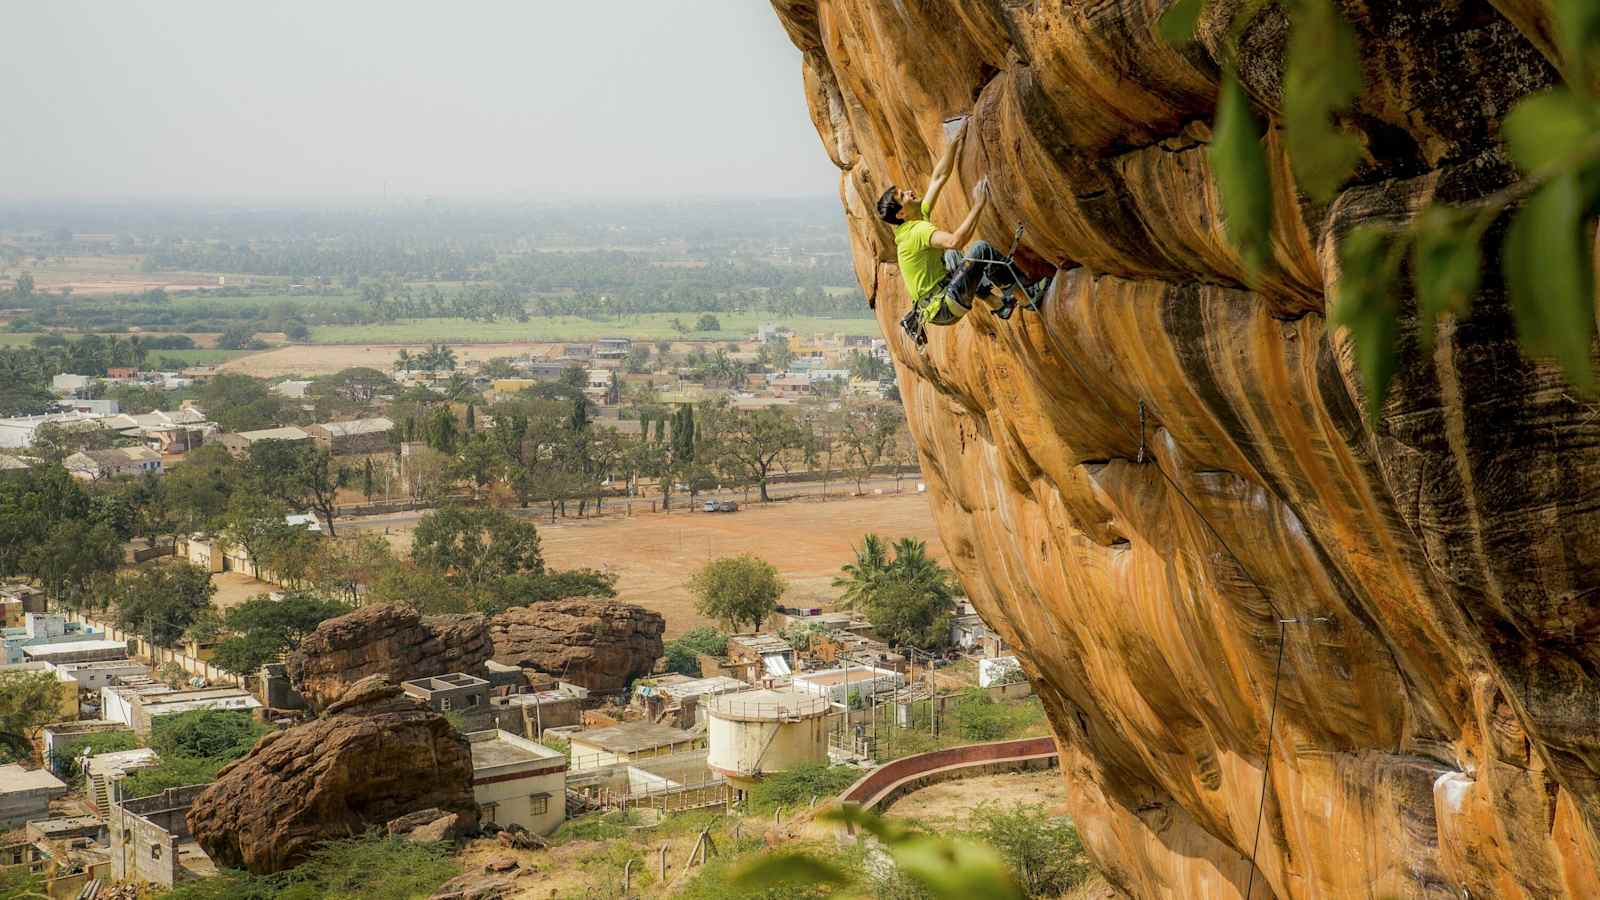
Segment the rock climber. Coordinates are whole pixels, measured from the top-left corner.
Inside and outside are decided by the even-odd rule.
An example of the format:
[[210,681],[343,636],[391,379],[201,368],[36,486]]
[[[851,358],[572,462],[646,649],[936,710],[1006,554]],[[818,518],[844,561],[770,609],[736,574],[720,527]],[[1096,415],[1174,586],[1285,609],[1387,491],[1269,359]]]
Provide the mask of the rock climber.
[[[1014,312],[1020,293],[1035,307],[1035,293],[1021,285],[1009,258],[981,239],[971,244],[964,258],[962,252],[989,200],[987,178],[980,181],[973,191],[973,207],[953,233],[938,229],[928,217],[954,168],[954,161],[966,134],[964,121],[945,149],[932,174],[924,198],[913,191],[892,186],[877,200],[877,211],[882,220],[893,226],[900,272],[914,303],[901,325],[920,344],[925,343],[924,327],[954,325],[971,310],[974,298],[983,300],[1000,320],[1008,320]],[[994,289],[999,287],[1001,296],[996,299]]]

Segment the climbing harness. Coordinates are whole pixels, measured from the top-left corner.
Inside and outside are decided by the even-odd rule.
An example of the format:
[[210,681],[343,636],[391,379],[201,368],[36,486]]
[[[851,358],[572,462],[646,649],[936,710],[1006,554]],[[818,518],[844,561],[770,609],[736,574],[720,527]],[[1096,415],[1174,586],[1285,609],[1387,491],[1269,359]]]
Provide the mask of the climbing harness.
[[[989,260],[966,256],[961,257],[963,261],[976,263],[986,266],[1000,267],[1006,269],[1011,277],[1011,282],[1027,299],[1026,308],[1034,312],[1039,311],[1039,304],[1044,288],[1049,284],[1050,278],[1041,279],[1031,287],[1027,286],[1027,281],[1021,272],[1016,268],[1014,258],[1025,231],[1025,224],[1019,224],[1014,234],[1013,242],[1009,250],[1001,260]],[[1008,292],[1009,288],[1000,289]]]
[[[1050,280],[1045,277],[1029,288],[1022,273],[1016,268],[1014,258],[1025,231],[1025,225],[1019,225],[1014,234],[1013,243],[1002,260],[984,259],[964,255],[959,258],[963,262],[1005,268],[1011,277],[1011,285],[999,288],[1010,302],[995,314],[1002,319],[1008,319],[1016,304],[1010,297],[1012,287],[1021,292],[1027,300],[1025,307],[1037,313],[1042,295]],[[930,324],[952,324],[960,319],[942,323],[937,321],[940,303],[951,302],[946,293],[950,280],[949,275],[926,295],[915,299],[910,309],[900,322],[901,328],[919,349],[927,344],[926,327]],[[969,312],[970,307],[962,307]]]

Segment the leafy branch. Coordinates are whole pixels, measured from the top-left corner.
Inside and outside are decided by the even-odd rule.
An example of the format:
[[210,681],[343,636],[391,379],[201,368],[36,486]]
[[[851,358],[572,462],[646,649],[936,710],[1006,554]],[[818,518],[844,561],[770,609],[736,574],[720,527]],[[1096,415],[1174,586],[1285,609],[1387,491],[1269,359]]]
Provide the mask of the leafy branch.
[[[1405,225],[1363,225],[1346,234],[1339,247],[1340,278],[1330,323],[1348,330],[1366,390],[1368,418],[1377,421],[1398,363],[1400,299],[1396,291],[1407,262],[1418,309],[1420,345],[1431,350],[1440,316],[1466,317],[1482,282],[1484,236],[1507,210],[1516,209],[1500,247],[1502,270],[1520,345],[1527,354],[1553,358],[1581,392],[1594,387],[1590,353],[1595,331],[1592,222],[1600,201],[1600,109],[1592,90],[1600,39],[1600,5],[1584,0],[1555,0],[1555,22],[1567,85],[1521,99],[1502,122],[1502,136],[1522,178],[1466,208],[1430,206]],[[1338,117],[1352,111],[1363,85],[1359,42],[1332,0],[1256,0],[1235,15],[1225,41],[1225,55],[1236,56],[1241,31],[1268,2],[1285,7],[1290,19],[1282,109],[1284,140],[1297,187],[1316,203],[1328,203],[1355,172],[1364,154],[1359,141],[1337,124]],[[1223,68],[1210,158],[1222,199],[1226,230],[1254,286],[1272,258],[1272,180],[1263,146],[1265,134],[1231,62]],[[1162,15],[1158,30],[1174,44],[1192,39],[1210,0],[1178,0]]]

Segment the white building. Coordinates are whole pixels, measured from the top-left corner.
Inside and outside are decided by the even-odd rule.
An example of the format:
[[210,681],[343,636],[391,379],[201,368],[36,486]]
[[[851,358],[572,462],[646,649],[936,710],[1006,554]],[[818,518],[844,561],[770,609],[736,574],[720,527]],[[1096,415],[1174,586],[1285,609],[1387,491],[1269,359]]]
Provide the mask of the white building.
[[867,699],[875,694],[893,692],[904,683],[903,677],[893,670],[852,666],[796,674],[792,679],[793,689],[824,696],[834,703],[843,704],[847,703],[851,694]]
[[63,465],[71,475],[82,480],[97,481],[118,477],[137,476],[147,473],[159,474],[163,471],[161,454],[145,447],[82,451],[71,454],[63,460]]
[[561,752],[504,731],[493,730],[468,733],[473,763],[473,791],[482,822],[492,822],[503,827],[515,824],[537,834],[551,834],[565,818],[567,759]]
[[82,767],[86,777],[90,805],[103,816],[109,813],[116,783],[134,771],[158,765],[160,760],[155,751],[148,748],[139,748],[130,750],[111,752],[88,757]]
[[149,677],[151,673],[149,665],[129,659],[54,664],[53,668],[61,678],[76,682],[80,690],[98,692],[101,688],[114,683],[119,679]]
[[154,719],[160,716],[202,709],[223,710],[253,710],[261,707],[261,702],[244,690],[233,687],[222,687],[176,690],[164,684],[148,683],[125,685],[109,685],[101,688],[101,717],[106,720],[122,722],[128,725],[140,736],[150,735]]
[[128,658],[128,646],[126,641],[99,639],[84,640],[37,644],[22,647],[21,652],[25,661],[37,661],[55,663],[69,663],[124,659]]

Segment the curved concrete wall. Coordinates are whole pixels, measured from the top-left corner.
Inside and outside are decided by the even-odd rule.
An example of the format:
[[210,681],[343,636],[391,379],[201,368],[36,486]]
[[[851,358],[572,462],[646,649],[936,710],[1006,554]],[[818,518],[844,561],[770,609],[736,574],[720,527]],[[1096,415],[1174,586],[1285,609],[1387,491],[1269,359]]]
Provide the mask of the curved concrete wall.
[[868,810],[880,810],[911,790],[939,781],[999,771],[1055,766],[1058,751],[1053,737],[1041,737],[954,747],[894,760],[871,771],[838,796],[840,801],[856,803]]

